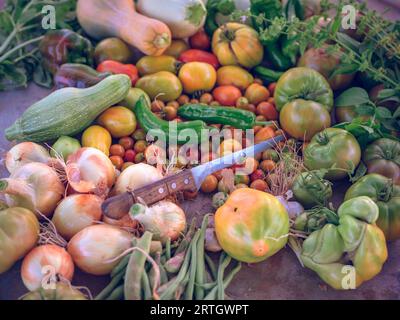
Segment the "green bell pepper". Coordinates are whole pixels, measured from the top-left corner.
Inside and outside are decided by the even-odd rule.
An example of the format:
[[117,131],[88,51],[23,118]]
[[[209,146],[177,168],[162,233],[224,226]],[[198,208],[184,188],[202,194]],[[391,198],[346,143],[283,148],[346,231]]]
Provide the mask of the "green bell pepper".
[[393,184],[392,180],[379,174],[368,174],[360,179],[348,189],[345,195],[345,200],[360,196],[368,196],[376,203],[379,209],[379,217],[376,223],[381,228],[385,235],[387,241],[395,240],[400,238],[400,186]]
[[361,196],[346,201],[339,207],[338,212],[339,220],[337,225],[329,223],[325,225],[322,229],[312,232],[308,238],[303,242],[300,258],[304,265],[318,274],[322,280],[335,289],[345,290],[358,287],[365,281],[372,279],[381,271],[382,267],[388,256],[386,243],[384,235],[380,228],[375,223],[379,215],[379,210],[377,205],[369,197]]

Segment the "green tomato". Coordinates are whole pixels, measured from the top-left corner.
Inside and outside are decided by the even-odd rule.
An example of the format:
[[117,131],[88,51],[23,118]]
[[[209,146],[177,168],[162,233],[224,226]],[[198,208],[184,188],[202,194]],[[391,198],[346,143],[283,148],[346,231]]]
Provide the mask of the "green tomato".
[[307,209],[311,208],[318,205],[326,205],[333,194],[332,189],[331,183],[323,178],[325,172],[316,170],[312,171],[303,172],[297,175],[293,182],[292,189],[295,199],[303,205]]
[[136,104],[141,96],[144,96],[145,100],[149,107],[151,105],[151,101],[149,97],[146,92],[141,89],[137,88],[130,88],[127,95],[124,100],[123,100],[117,104],[128,108],[132,111],[134,111]]
[[385,234],[386,240],[390,241],[395,240],[400,238],[400,186],[394,185],[390,179],[379,174],[368,174],[360,179],[348,189],[345,195],[345,200],[351,199],[360,196],[368,196],[376,203],[379,209],[379,217],[377,221],[377,224]]
[[117,61],[123,63],[129,63],[132,57],[132,54],[128,46],[123,41],[118,38],[113,38],[107,38],[99,42],[96,47],[94,53],[94,57],[96,61],[97,65],[106,60],[110,60]]
[[363,159],[368,169],[368,173],[377,173],[392,179],[394,183],[400,185],[400,142],[390,139],[386,138],[382,138],[375,141],[366,148],[363,154]]
[[64,160],[67,160],[69,156],[70,155],[82,147],[81,146],[80,141],[76,139],[68,136],[62,136],[58,138],[58,139],[53,145],[51,151],[50,149],[50,154],[52,157],[56,157],[57,155],[61,156]]
[[175,100],[181,95],[182,91],[182,85],[180,81],[176,75],[170,72],[166,71],[161,71],[156,73],[144,76],[137,81],[135,86],[141,89],[147,93],[152,101],[156,98],[164,102],[167,102]]
[[315,135],[307,146],[304,151],[304,163],[307,169],[312,170],[325,169],[329,170],[325,176],[325,178],[329,180],[338,180],[342,179],[348,175],[349,171],[357,167],[360,162],[361,156],[361,150],[357,141],[353,135],[344,129],[334,128],[328,128],[323,131]]
[[312,69],[303,67],[291,68],[283,74],[278,81],[274,93],[274,97],[277,109],[280,111],[284,105],[296,99],[302,99],[317,102],[325,107],[330,112],[333,106],[333,93],[326,79],[318,72]]

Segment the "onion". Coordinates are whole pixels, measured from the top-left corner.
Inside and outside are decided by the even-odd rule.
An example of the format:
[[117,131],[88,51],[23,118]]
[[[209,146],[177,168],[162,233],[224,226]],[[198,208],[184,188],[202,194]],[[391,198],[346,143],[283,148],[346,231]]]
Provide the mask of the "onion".
[[65,198],[60,202],[54,213],[52,220],[59,234],[67,240],[73,237],[76,233],[100,220],[102,215],[101,206],[103,200],[98,196],[90,194],[75,194],[77,195],[72,195]]
[[119,194],[123,193],[127,191],[136,189],[148,184],[155,182],[163,178],[161,172],[151,165],[140,163],[128,167],[120,174],[115,185],[114,192],[115,194]]
[[37,162],[46,164],[50,163],[52,159],[47,149],[41,145],[31,142],[23,142],[16,145],[9,150],[6,155],[5,164],[6,167],[9,172],[12,173],[17,169],[26,164],[33,162]]
[[67,179],[72,188],[79,193],[93,193],[104,198],[106,197],[115,181],[116,174],[115,173],[115,169],[111,161],[104,153],[97,149],[89,147],[78,149],[76,152],[70,155],[67,162],[65,172],[66,170]]
[[64,248],[51,244],[45,245],[39,246],[30,251],[23,260],[21,268],[21,275],[24,285],[31,291],[41,288],[43,284],[48,283],[48,280],[57,281],[56,275],[71,282],[74,272],[74,266],[73,261],[69,253]]
[[42,163],[32,162],[18,168],[11,174],[9,178],[0,179],[0,193],[5,194],[5,199],[8,206],[13,207],[21,207],[29,209],[37,214],[39,213],[43,215],[48,216],[52,214],[58,203],[61,199],[65,191],[64,186],[61,182],[55,170]]
[[114,259],[126,250],[131,247],[133,236],[128,231],[106,224],[100,224],[87,227],[76,234],[70,241],[68,245],[68,250],[77,266],[84,271],[90,274],[97,275],[105,275],[110,273],[113,268],[117,265],[121,258],[119,259]]
[[304,212],[304,208],[303,207],[299,202],[295,201],[287,201],[285,197],[283,196],[276,196],[276,198],[280,201],[287,211],[290,218],[292,219],[296,219],[297,216]]
[[161,201],[150,207],[147,207],[141,204],[134,204],[130,210],[130,214],[132,218],[140,222],[143,226],[145,231],[153,232],[153,240],[158,240],[164,243],[170,238],[173,241],[179,238],[179,237],[184,231],[186,227],[186,219],[184,211],[174,203],[169,201]]
[[137,221],[132,219],[128,214],[125,214],[122,218],[118,219],[114,219],[106,216],[107,215],[103,215],[103,223],[104,221],[107,225],[108,224],[123,228],[132,229],[132,231],[137,229],[138,227],[138,223]]

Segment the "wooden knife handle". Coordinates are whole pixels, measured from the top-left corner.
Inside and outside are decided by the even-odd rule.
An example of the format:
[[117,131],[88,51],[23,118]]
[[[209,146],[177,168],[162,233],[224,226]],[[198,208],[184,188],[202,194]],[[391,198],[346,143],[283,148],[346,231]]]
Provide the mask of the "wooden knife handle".
[[110,198],[104,201],[102,205],[102,211],[107,216],[114,219],[119,219],[129,212],[130,207],[135,203],[139,201],[149,205],[157,202],[179,191],[195,191],[197,188],[192,174],[190,170],[186,170],[167,177],[153,183],[126,193]]

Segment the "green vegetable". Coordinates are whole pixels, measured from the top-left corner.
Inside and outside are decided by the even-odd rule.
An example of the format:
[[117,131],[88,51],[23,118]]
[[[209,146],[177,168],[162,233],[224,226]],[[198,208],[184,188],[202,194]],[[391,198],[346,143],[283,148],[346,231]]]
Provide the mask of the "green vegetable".
[[336,213],[329,209],[325,207],[318,206],[311,209],[305,211],[297,217],[295,221],[294,228],[297,230],[308,232],[312,232],[321,229],[325,224],[330,223],[336,225],[338,224],[339,219]]
[[199,230],[195,235],[192,241],[193,245],[191,249],[191,257],[189,273],[189,281],[184,294],[185,300],[192,300],[193,298],[195,282],[196,275],[197,261],[197,245],[199,240],[200,232]]
[[135,113],[141,128],[151,135],[166,142],[171,140],[175,141],[179,144],[184,144],[189,141],[199,143],[202,136],[202,130],[208,128],[205,122],[200,120],[179,123],[166,121],[159,118],[153,113],[146,102],[145,98],[141,96],[135,107]]
[[381,175],[372,173],[374,174],[369,174],[361,178],[346,191],[345,200],[360,196],[368,196],[376,203],[379,209],[379,217],[376,223],[384,233],[387,241],[392,241],[400,238],[400,186],[394,185],[392,180]]
[[208,123],[212,123],[228,125],[241,129],[250,129],[257,125],[265,125],[271,122],[260,121],[256,121],[256,117],[254,113],[246,110],[235,108],[230,107],[214,106],[208,106],[197,104],[188,104],[183,106],[178,109],[178,115],[186,119],[193,120],[197,119]]
[[283,72],[273,70],[260,66],[258,66],[253,69],[255,75],[259,78],[265,83],[263,84],[267,84],[278,81],[279,79],[283,74]]
[[119,286],[113,290],[111,294],[105,299],[107,300],[122,300],[124,297],[124,285],[121,285]]
[[23,114],[13,125],[5,130],[5,135],[8,140],[28,141],[41,142],[59,138],[62,135],[74,135],[82,131],[92,123],[104,110],[122,100],[126,95],[131,85],[130,79],[125,75],[113,75],[106,78],[96,85],[92,87],[84,89],[70,88],[64,88],[56,91],[29,107]]
[[205,260],[204,256],[205,254],[204,250],[205,234],[208,223],[208,215],[205,215],[203,219],[201,228],[199,238],[197,242],[197,261],[195,282],[195,298],[201,301],[204,297],[204,290],[202,287],[205,281],[205,276],[206,272],[205,265]]
[[103,300],[109,296],[117,287],[123,280],[124,274],[124,272],[120,271],[119,273],[114,276],[113,276],[111,281],[95,298],[95,300]]
[[353,289],[376,276],[381,270],[384,263],[387,259],[387,250],[385,238],[383,233],[375,224],[379,214],[379,210],[376,204],[368,197],[364,196],[360,196],[346,201],[339,207],[338,212],[339,219],[338,226],[330,223],[323,226],[323,228],[315,231],[303,242],[301,256],[301,260],[306,267],[316,272],[321,278],[325,282],[335,289]]
[[[136,249],[130,256],[129,262],[126,268],[125,274],[124,289],[124,295],[126,300],[141,300],[141,282],[142,274],[145,270],[146,255],[142,252]],[[152,238],[152,234],[149,232],[145,232],[141,238],[137,240],[137,243],[135,247],[139,248],[148,254],[150,251],[150,247]]]
[[217,14],[220,13],[223,15],[228,15],[234,12],[235,8],[235,4],[233,0],[208,0],[206,6],[207,12],[207,16],[204,28],[208,35],[212,36],[214,32],[218,29],[219,25],[217,23],[215,19]]
[[36,84],[50,88],[52,84],[51,75],[41,66],[41,55],[39,51],[38,44],[43,38],[48,29],[43,28],[42,23],[47,21],[46,16],[48,12],[42,13],[45,4],[50,4],[54,3],[56,8],[56,16],[53,20],[57,29],[64,28],[72,29],[76,31],[80,28],[75,16],[76,0],[60,0],[47,2],[34,0],[28,0],[20,1],[9,0],[1,2],[5,5],[0,12],[0,91],[13,89],[26,86],[28,81],[33,79]]
[[327,180],[323,179],[324,176],[327,171],[325,170],[316,170],[310,171],[303,172],[297,175],[293,182],[292,189],[295,199],[303,205],[307,209],[311,208],[318,205],[327,205],[329,200],[333,194],[331,183]]
[[78,139],[72,138],[68,136],[61,136],[53,145],[50,151],[50,155],[55,158],[58,154],[60,156],[65,160],[67,160],[70,154],[71,154],[78,150],[81,146],[81,145]]

